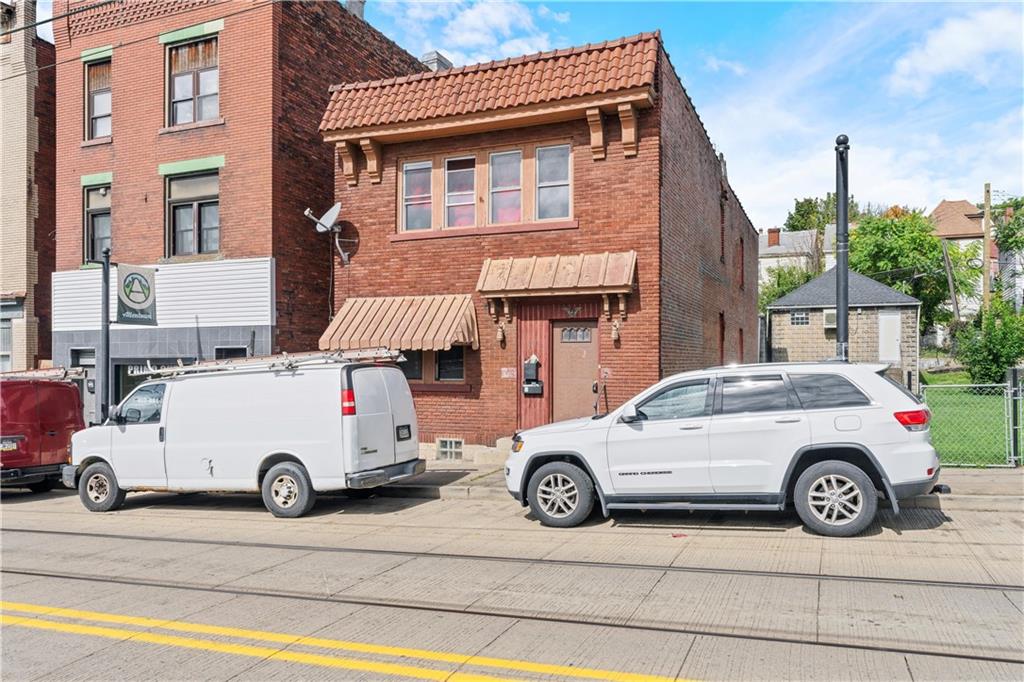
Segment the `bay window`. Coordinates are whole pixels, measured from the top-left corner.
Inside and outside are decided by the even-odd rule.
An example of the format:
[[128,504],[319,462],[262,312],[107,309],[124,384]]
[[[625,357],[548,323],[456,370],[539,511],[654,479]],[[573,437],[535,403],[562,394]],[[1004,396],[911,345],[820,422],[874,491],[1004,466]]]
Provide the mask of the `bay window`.
[[168,180],[168,209],[170,254],[174,256],[214,253],[219,250],[219,175],[214,173],[208,174],[173,177]]
[[519,150],[515,151],[492,153],[490,157],[490,223],[506,223],[519,222],[522,217],[521,205],[522,201],[521,178],[522,154]]
[[403,222],[405,230],[417,230],[430,229],[432,221],[432,184],[431,179],[432,165],[430,161],[403,164]]
[[568,144],[548,147],[539,147],[536,151],[537,182],[536,197],[536,216],[538,220],[561,218],[568,218],[570,214],[570,193],[569,170],[570,151]]
[[445,227],[466,227],[475,225],[475,156],[466,158],[448,159],[445,163]]

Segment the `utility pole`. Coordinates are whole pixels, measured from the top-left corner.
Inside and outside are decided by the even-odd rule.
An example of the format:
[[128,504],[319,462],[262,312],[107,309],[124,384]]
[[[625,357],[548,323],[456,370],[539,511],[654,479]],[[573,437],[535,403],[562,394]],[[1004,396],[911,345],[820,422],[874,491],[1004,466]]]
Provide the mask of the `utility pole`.
[[941,240],[943,254],[944,264],[953,313],[954,321],[959,323],[960,319],[960,314],[951,262],[948,247],[948,240],[943,239]]
[[836,302],[837,306],[836,333],[836,355],[839,360],[848,361],[849,336],[848,325],[849,302],[848,277],[848,262],[849,258],[848,247],[849,238],[848,223],[849,188],[848,183],[848,161],[849,141],[847,136],[841,134],[836,139],[836,274]]
[[983,272],[982,291],[982,295],[983,309],[987,309],[990,302],[990,289],[991,267],[990,259],[991,247],[991,190],[990,183],[985,183],[984,188],[983,242],[982,265]]

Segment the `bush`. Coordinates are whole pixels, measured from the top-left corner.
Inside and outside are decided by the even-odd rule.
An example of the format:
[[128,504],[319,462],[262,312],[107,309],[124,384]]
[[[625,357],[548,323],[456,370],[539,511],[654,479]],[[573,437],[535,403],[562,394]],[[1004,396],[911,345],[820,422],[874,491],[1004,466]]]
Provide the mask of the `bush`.
[[974,324],[963,329],[957,335],[957,357],[966,367],[973,383],[1003,383],[1006,379],[1006,371],[1024,358],[1024,316],[1017,314],[1009,304],[997,297],[988,306],[980,312]]

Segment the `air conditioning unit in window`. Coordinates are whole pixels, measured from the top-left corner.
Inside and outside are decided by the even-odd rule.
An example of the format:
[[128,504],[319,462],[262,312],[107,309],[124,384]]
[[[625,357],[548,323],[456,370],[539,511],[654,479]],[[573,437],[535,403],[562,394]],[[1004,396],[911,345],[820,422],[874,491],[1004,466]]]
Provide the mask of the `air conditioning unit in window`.
[[823,309],[823,327],[826,329],[835,329],[837,325],[837,314],[836,309]]

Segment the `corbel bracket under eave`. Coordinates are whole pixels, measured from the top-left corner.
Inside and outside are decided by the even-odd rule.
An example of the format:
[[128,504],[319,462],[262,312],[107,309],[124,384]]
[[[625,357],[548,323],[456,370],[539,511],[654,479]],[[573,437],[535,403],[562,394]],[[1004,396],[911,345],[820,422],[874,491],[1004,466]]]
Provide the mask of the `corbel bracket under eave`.
[[367,160],[367,171],[372,183],[376,184],[381,182],[382,167],[381,146],[379,142],[369,138],[363,138],[358,142]]
[[634,107],[631,103],[620,103],[618,106],[618,111],[621,127],[621,138],[625,157],[633,157],[637,155],[638,151],[638,134],[636,113]]
[[356,160],[357,147],[355,143],[343,141],[337,143],[336,147],[343,173],[349,186],[356,186],[358,183],[358,172]]
[[495,300],[491,298],[487,298],[487,304],[488,312],[492,320],[492,322],[497,323],[498,317]]
[[594,160],[601,160],[605,158],[606,154],[603,123],[603,118],[599,108],[594,107],[586,110],[586,115],[590,130],[590,146]]
[[603,309],[603,313],[608,321],[611,319],[610,298],[608,294],[602,294]]
[[511,303],[508,298],[502,297],[502,302],[504,310],[504,315],[506,323],[511,323],[512,319],[511,307]]
[[622,321],[627,320],[626,299],[626,295],[622,293],[619,293],[618,296],[619,314]]

